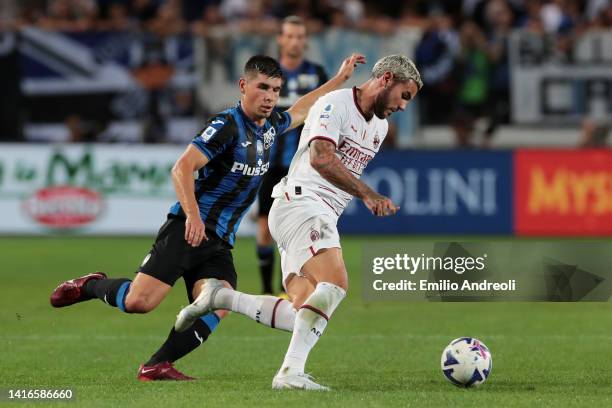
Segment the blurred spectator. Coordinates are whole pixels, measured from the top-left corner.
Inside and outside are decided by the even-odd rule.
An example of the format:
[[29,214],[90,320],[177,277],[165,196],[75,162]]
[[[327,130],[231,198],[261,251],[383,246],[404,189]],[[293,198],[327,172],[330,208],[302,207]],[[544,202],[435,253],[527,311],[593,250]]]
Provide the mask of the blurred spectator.
[[612,28],[612,2],[608,1],[608,3],[598,8],[598,12],[593,19],[591,29],[601,30],[608,29]]
[[452,22],[449,16],[445,15],[441,9],[433,9],[430,13],[429,25],[424,32],[415,52],[415,59],[424,81],[424,86],[419,95],[419,103],[421,107],[421,119],[424,124],[439,123],[448,123],[449,117],[449,102],[454,100],[456,88],[455,74],[455,59],[459,50],[458,36],[452,26]]
[[38,25],[42,28],[50,30],[63,31],[82,31],[94,29],[98,14],[97,3],[93,0],[49,0],[48,5],[47,14],[38,20]]
[[602,11],[606,8],[611,7],[610,0],[586,0],[585,14],[586,18],[591,21],[596,19],[600,16]]
[[582,121],[581,132],[581,138],[579,143],[579,147],[587,148],[598,147],[605,147],[607,143],[607,140],[610,129],[609,123],[599,122],[590,118],[587,118]]
[[131,0],[127,3],[129,4],[130,15],[134,18],[140,23],[146,23],[156,17],[158,9],[162,0]]
[[149,30],[157,36],[162,37],[178,34],[186,30],[187,25],[181,17],[181,13],[180,2],[177,0],[169,0],[158,8],[154,17],[149,20],[146,27]]
[[[149,107],[146,117],[148,141],[165,140],[167,119],[179,115],[192,115],[194,109],[190,58],[196,55],[207,81],[217,80],[226,73],[231,78],[237,52],[246,52],[251,45],[261,52],[266,49],[266,41],[278,32],[280,19],[292,13],[303,18],[310,34],[326,29],[357,30],[386,38],[407,27],[410,32],[391,38],[389,48],[400,48],[405,34],[419,40],[414,55],[425,83],[417,101],[421,112],[419,122],[425,124],[452,124],[459,145],[471,145],[474,131],[483,123],[484,145],[488,144],[496,127],[510,120],[510,74],[509,49],[512,29],[521,28],[517,54],[522,63],[537,66],[543,64],[566,64],[596,60],[601,64],[609,60],[607,37],[594,34],[585,39],[582,34],[592,31],[610,30],[612,26],[612,0],[414,0],[403,2],[392,0],[0,0],[0,32],[32,25],[48,30],[71,32],[69,39],[97,45],[96,51],[110,47],[121,64],[136,67],[132,73],[149,97],[130,115],[117,115],[121,119],[137,117],[147,103]],[[18,61],[10,45],[19,40],[18,34],[0,34],[0,68],[3,93],[0,99],[15,103],[0,102],[0,113],[4,130],[9,122],[11,130],[2,132],[19,135],[20,101],[31,101],[20,94]],[[587,112],[586,119],[581,123],[584,145],[591,145],[599,133],[606,134],[609,126]],[[81,139],[97,126],[87,124],[90,116],[81,112],[83,117],[70,117],[67,121],[75,140]],[[88,33],[95,30],[127,32],[122,47],[101,40],[104,36]],[[191,34],[201,36],[203,41],[176,40]],[[583,101],[577,95],[576,106],[591,102],[590,96]],[[235,47],[237,36],[250,37]],[[197,51],[191,55],[195,42]]]
[[590,95],[588,102],[586,115],[581,124],[581,136],[580,147],[600,147],[605,145],[611,123],[611,119],[609,113],[610,96],[606,85],[606,81],[595,81],[590,84],[588,92]]
[[545,31],[544,22],[542,18],[542,0],[525,0],[525,15],[520,19],[519,23],[519,27],[525,28],[527,30],[537,34],[543,34]]
[[514,23],[514,16],[513,11],[509,4],[506,0],[493,0],[488,2],[485,10],[485,14],[487,31],[487,54],[490,66],[488,103],[490,112],[490,127],[489,132],[493,132],[496,126],[500,123],[505,123],[509,122],[510,116],[510,77],[509,44],[511,31]]
[[211,8],[215,8],[218,9],[221,2],[221,0],[182,0],[182,16],[185,21],[189,23],[192,23],[199,20],[203,18],[205,19]]
[[363,18],[354,23],[354,27],[359,30],[367,32],[371,32],[383,35],[388,35],[395,31],[397,25],[395,20],[400,14],[402,9],[397,6],[401,6],[401,2],[391,2],[380,1],[376,2],[369,2],[365,3],[365,10],[363,14]]
[[133,29],[129,15],[129,11],[127,5],[121,2],[112,2],[104,11],[103,18],[98,22],[97,27],[102,30],[115,31],[123,31],[131,28]]
[[85,120],[79,115],[74,114],[66,117],[65,124],[69,133],[69,141],[73,143],[88,143],[95,142],[102,129],[92,120]]
[[457,104],[453,120],[453,124],[458,146],[467,147],[472,145],[472,138],[476,122],[480,119],[486,119],[489,123],[483,137],[483,145],[487,146],[495,128],[490,126],[491,120],[490,110],[487,103],[488,89],[489,63],[487,53],[487,45],[484,35],[473,21],[467,20],[460,26],[460,50],[457,60],[459,71],[459,85],[457,97]]

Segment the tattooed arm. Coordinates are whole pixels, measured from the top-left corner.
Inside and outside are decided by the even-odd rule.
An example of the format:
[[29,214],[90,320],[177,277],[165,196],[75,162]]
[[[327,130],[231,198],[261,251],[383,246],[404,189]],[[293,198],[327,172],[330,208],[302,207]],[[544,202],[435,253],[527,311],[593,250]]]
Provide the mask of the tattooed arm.
[[395,206],[390,199],[374,191],[364,183],[352,175],[335,154],[335,145],[330,141],[322,139],[314,139],[310,145],[310,163],[315,170],[325,179],[337,187],[351,195],[362,199],[367,208],[374,214],[380,216],[395,214],[399,208]]

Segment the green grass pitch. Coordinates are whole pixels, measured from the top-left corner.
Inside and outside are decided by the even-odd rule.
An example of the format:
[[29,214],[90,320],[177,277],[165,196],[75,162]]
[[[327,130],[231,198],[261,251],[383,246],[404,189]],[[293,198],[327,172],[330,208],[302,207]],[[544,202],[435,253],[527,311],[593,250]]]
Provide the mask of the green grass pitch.
[[[148,315],[127,315],[96,300],[57,310],[49,306],[48,295],[60,281],[100,269],[115,277],[131,276],[148,251],[153,238],[6,238],[0,238],[0,268],[2,279],[0,318],[0,388],[74,388],[76,403],[19,403],[14,406],[158,407],[263,406],[295,407],[304,406],[436,406],[612,406],[612,308],[609,303],[364,303],[360,296],[361,248],[372,238],[347,237],[343,239],[344,253],[352,281],[347,299],[342,303],[310,357],[307,368],[319,381],[334,388],[330,393],[271,391],[271,380],[283,357],[291,335],[258,325],[237,314],[224,320],[206,344],[175,364],[184,372],[199,378],[194,382],[140,383],[134,378],[139,364],[148,359],[165,338],[181,305],[186,305],[185,288],[181,280],[160,307]],[[494,364],[490,380],[479,389],[456,389],[442,377],[439,365],[441,351],[451,339],[461,336],[476,336],[491,348]],[[248,292],[260,290],[253,239],[239,239],[234,254],[241,289]]]

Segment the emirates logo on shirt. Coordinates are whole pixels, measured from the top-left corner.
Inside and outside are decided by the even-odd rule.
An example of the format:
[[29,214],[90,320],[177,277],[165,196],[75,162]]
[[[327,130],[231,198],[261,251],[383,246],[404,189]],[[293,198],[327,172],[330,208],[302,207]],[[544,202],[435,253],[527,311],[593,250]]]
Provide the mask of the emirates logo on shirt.
[[310,238],[312,242],[316,241],[320,239],[320,235],[319,232],[313,229],[313,230],[310,231]]
[[351,171],[360,175],[361,175],[368,163],[373,159],[375,152],[360,145],[354,141],[345,137],[338,147],[338,151],[341,153],[340,159],[343,164]]

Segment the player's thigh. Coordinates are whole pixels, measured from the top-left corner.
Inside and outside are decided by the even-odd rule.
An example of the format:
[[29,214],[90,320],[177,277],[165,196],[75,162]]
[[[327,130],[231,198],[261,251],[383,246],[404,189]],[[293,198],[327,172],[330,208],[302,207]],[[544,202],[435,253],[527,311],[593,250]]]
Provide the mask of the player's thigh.
[[173,287],[154,277],[139,272],[131,285],[128,293],[125,299],[125,305],[127,310],[131,312],[142,313],[150,311],[157,307]]
[[[190,304],[200,294],[202,286],[206,279],[214,278],[219,280],[227,287],[233,289],[237,288],[237,276],[233,262],[233,257],[229,245],[221,240],[217,237],[211,234],[209,237],[209,245],[211,245],[211,250],[202,251],[196,258],[188,270],[183,276],[185,283]],[[226,315],[227,311],[216,311],[220,318]]]
[[309,279],[316,282],[328,282],[341,287],[346,290],[348,289],[348,277],[342,254],[341,248],[323,248],[319,250],[302,266],[301,273]]
[[[190,257],[196,250],[187,243],[184,238],[185,227],[184,223],[184,219],[176,218],[171,218],[161,227],[154,243],[150,251],[141,264],[138,269],[138,273],[160,281],[168,286],[172,287],[178,279],[182,276],[186,269],[186,265]],[[200,246],[206,246],[205,242]]]
[[292,274],[287,279],[285,284],[287,291],[287,293],[295,309],[299,309],[305,302],[307,298],[311,295],[315,288],[315,284],[305,277]]

